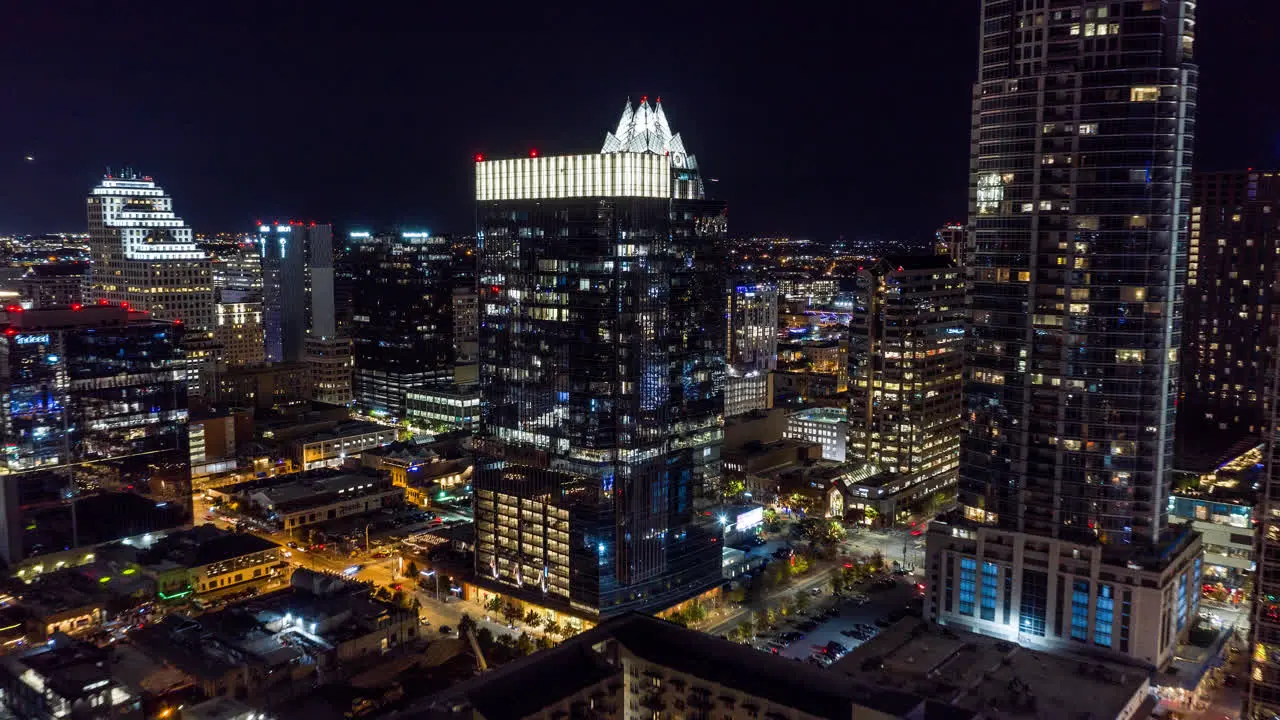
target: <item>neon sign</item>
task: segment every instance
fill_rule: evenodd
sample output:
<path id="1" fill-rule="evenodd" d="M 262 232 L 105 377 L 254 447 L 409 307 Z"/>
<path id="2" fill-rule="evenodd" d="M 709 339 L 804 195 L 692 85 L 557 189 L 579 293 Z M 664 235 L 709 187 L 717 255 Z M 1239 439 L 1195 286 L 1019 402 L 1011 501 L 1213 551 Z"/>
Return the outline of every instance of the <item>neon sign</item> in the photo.
<path id="1" fill-rule="evenodd" d="M 40 334 L 38 335 L 17 335 L 15 339 L 17 345 L 42 344 L 48 344 L 50 341 L 50 334 Z"/>

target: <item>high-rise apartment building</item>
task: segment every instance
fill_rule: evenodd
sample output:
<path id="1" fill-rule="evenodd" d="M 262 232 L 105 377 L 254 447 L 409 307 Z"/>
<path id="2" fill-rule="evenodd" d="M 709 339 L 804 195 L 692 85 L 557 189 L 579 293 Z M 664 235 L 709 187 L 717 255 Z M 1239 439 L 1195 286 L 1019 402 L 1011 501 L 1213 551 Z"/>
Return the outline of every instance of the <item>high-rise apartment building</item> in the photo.
<path id="1" fill-rule="evenodd" d="M 951 259 L 956 265 L 963 265 L 964 261 L 966 229 L 962 223 L 947 223 L 936 231 L 935 236 L 934 253 L 938 255 L 944 255 Z"/>
<path id="2" fill-rule="evenodd" d="M 1265 456 L 1266 473 L 1253 517 L 1258 521 L 1253 555 L 1257 560 L 1251 600 L 1250 633 L 1250 669 L 1247 692 L 1240 717 L 1250 720 L 1269 720 L 1280 715 L 1280 364 L 1272 361 L 1266 371 L 1264 406 L 1268 425 L 1265 431 Z M 1271 315 L 1270 337 L 1280 337 L 1280 315 Z M 1189 292 L 1195 292 L 1196 287 L 1188 287 Z"/>
<path id="3" fill-rule="evenodd" d="M 773 406 L 772 372 L 777 369 L 778 335 L 778 293 L 775 284 L 742 282 L 730 280 L 727 285 L 727 323 L 726 353 L 727 371 L 725 394 L 725 417 L 731 417 L 757 409 L 767 409 Z"/>
<path id="4" fill-rule="evenodd" d="M 0 556 L 12 569 L 28 558 L 48 555 L 74 565 L 82 556 L 53 555 L 122 538 L 177 527 L 191 521 L 191 488 L 186 441 L 187 395 L 181 345 L 182 324 L 155 320 L 134 308 L 94 305 L 0 313 L 0 382 L 6 401 L 0 417 L 4 442 L 0 483 Z"/>
<path id="5" fill-rule="evenodd" d="M 406 394 L 429 384 L 452 381 L 454 373 L 453 280 L 451 274 L 453 259 L 450 239 L 424 231 L 407 230 L 386 233 L 352 232 L 346 256 L 353 283 L 353 307 L 352 338 L 355 362 L 354 400 L 360 408 L 398 418 L 406 417 Z"/>
<path id="6" fill-rule="evenodd" d="M 711 518 L 699 511 L 704 497 L 718 492 L 723 418 L 725 311 L 719 249 L 725 228 L 725 204 L 705 198 L 697 162 L 669 127 L 662 107 L 643 99 L 637 108 L 628 103 L 620 123 L 597 154 L 476 161 L 476 193 L 479 224 L 481 424 L 475 477 L 476 573 L 489 589 L 599 617 L 668 606 L 720 583 L 721 545 Z"/>
<path id="7" fill-rule="evenodd" d="M 172 199 L 149 177 L 127 171 L 121 176 L 108 175 L 92 190 L 87 202 L 91 266 L 85 292 L 87 304 L 104 301 L 147 312 L 157 319 L 182 322 L 186 329 L 183 337 L 188 383 L 193 394 L 210 391 L 215 358 L 212 262 L 207 253 L 195 244 L 191 228 L 174 212 Z"/>
<path id="8" fill-rule="evenodd" d="M 1197 69 L 1193 62 L 1196 3 L 1190 0 L 1132 0 L 1059 4 L 1018 0 L 983 0 L 978 76 L 973 95 L 968 271 L 971 315 L 966 352 L 966 436 L 962 444 L 958 513 L 929 525 L 927 617 L 1038 647 L 1114 652 L 1153 666 L 1164 666 L 1195 620 L 1199 594 L 1201 540 L 1191 528 L 1167 523 L 1189 210 Z"/>
<path id="9" fill-rule="evenodd" d="M 909 493 L 918 498 L 956 485 L 962 432 L 965 283 L 961 270 L 945 255 L 881 259 L 859 270 L 850 325 L 850 379 L 847 458 L 890 476 L 884 483 L 894 494 Z M 926 492 L 912 491 L 924 483 Z"/>
<path id="10" fill-rule="evenodd" d="M 1280 247 L 1280 173 L 1244 171 L 1234 172 L 1196 173 L 1193 184 L 1182 342 L 1177 444 L 1179 467 L 1213 467 L 1236 442 L 1257 442 L 1264 434 L 1263 394 L 1268 384 L 1268 371 L 1276 341 L 1271 320 L 1272 290 Z"/>

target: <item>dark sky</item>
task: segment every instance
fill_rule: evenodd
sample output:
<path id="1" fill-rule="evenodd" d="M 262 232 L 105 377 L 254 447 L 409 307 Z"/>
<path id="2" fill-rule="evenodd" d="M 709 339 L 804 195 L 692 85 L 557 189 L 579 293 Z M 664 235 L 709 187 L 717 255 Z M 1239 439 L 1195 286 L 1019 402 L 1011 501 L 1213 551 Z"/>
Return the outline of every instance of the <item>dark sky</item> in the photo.
<path id="1" fill-rule="evenodd" d="M 200 232 L 250 229 L 256 219 L 293 217 L 356 224 L 415 223 L 443 233 L 472 230 L 472 157 L 597 150 L 628 96 L 661 95 L 669 119 L 730 207 L 731 231 L 743 234 L 788 234 L 830 240 L 841 234 L 917 240 L 965 211 L 970 85 L 975 74 L 978 0 L 881 0 L 640 3 L 366 1 L 74 2 L 10 2 L 0 27 L 0 231 L 34 232 L 84 229 L 83 198 L 106 167 L 129 165 L 154 176 L 175 197 L 176 209 Z M 1217 0 L 1200 3 L 1199 59 L 1202 66 L 1197 161 L 1204 169 L 1280 165 L 1280 106 L 1274 81 L 1280 66 L 1280 1 Z"/>

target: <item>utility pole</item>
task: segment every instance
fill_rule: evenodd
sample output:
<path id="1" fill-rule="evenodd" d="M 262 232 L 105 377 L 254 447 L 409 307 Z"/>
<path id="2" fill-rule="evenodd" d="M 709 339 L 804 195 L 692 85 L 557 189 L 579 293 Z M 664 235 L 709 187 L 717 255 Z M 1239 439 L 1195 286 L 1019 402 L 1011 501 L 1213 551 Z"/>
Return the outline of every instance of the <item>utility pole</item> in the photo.
<path id="1" fill-rule="evenodd" d="M 369 531 L 370 525 L 366 523 L 365 532 L 365 551 L 368 555 L 370 546 L 369 537 Z"/>

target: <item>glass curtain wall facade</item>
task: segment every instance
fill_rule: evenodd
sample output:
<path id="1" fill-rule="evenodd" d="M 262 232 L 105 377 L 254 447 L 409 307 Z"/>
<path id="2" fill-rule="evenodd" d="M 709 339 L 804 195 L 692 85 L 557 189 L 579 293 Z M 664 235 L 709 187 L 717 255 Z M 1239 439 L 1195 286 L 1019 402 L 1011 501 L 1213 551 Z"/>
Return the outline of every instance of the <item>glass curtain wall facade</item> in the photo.
<path id="1" fill-rule="evenodd" d="M 1197 72 L 1192 60 L 1195 2 L 1085 2 L 1049 11 L 1042 0 L 984 0 L 980 76 L 975 86 L 970 198 L 974 241 L 969 267 L 972 316 L 967 375 L 969 431 L 963 445 L 960 500 L 971 519 L 1025 532 L 1107 544 L 1155 544 L 1167 526 L 1167 499 L 1170 488 L 1178 349 L 1180 342 Z"/>
<path id="2" fill-rule="evenodd" d="M 629 105 L 619 132 L 626 149 L 578 163 L 577 156 L 546 158 L 528 165 L 536 177 L 544 167 L 618 168 L 624 183 L 602 178 L 562 187 L 551 172 L 528 188 L 506 175 L 529 161 L 489 168 L 477 162 L 481 320 L 480 337 L 481 425 L 477 439 L 476 516 L 476 575 L 601 616 L 669 606 L 720 582 L 721 545 L 713 520 L 699 511 L 705 493 L 719 484 L 725 365 L 724 278 L 717 253 L 725 228 L 725 204 L 703 199 L 693 158 L 655 153 L 635 140 L 638 127 L 655 134 L 658 148 L 675 144 L 658 109 L 642 102 L 634 117 Z M 651 171 L 669 175 L 645 177 L 627 189 L 626 173 Z M 539 520 L 543 504 L 556 511 L 552 522 Z M 652 197 L 659 186 L 677 197 Z"/>
<path id="3" fill-rule="evenodd" d="M 8 314 L 0 340 L 0 375 L 6 406 L 2 415 L 5 446 L 2 505 L 4 529 L 0 554 L 11 566 L 27 558 L 177 527 L 191 522 L 191 489 L 186 442 L 187 392 L 182 376 L 181 325 L 158 321 L 120 307 L 93 307 Z"/>
<path id="4" fill-rule="evenodd" d="M 1188 228 L 1198 69 L 1193 60 L 1197 4 L 1191 0 L 1135 0 L 1061 3 L 1038 0 L 982 1 L 978 80 L 974 84 L 968 257 L 970 323 L 966 339 L 965 434 L 960 451 L 959 510 L 936 519 L 928 526 L 926 617 L 1045 650 L 1114 652 L 1151 667 L 1165 667 L 1189 632 L 1198 605 L 1203 546 L 1194 528 L 1168 523 Z M 1010 618 L 960 612 L 943 581 L 966 558 L 997 564 L 997 587 L 1013 591 Z M 1119 622 L 1106 618 L 1120 604 Z"/>
<path id="5" fill-rule="evenodd" d="M 353 232 L 344 258 L 353 290 L 352 336 L 355 367 L 353 389 L 354 400 L 359 408 L 398 418 L 406 417 L 406 395 L 430 383 L 452 379 L 454 356 L 452 251 L 450 239 L 420 231 L 376 233 Z"/>

